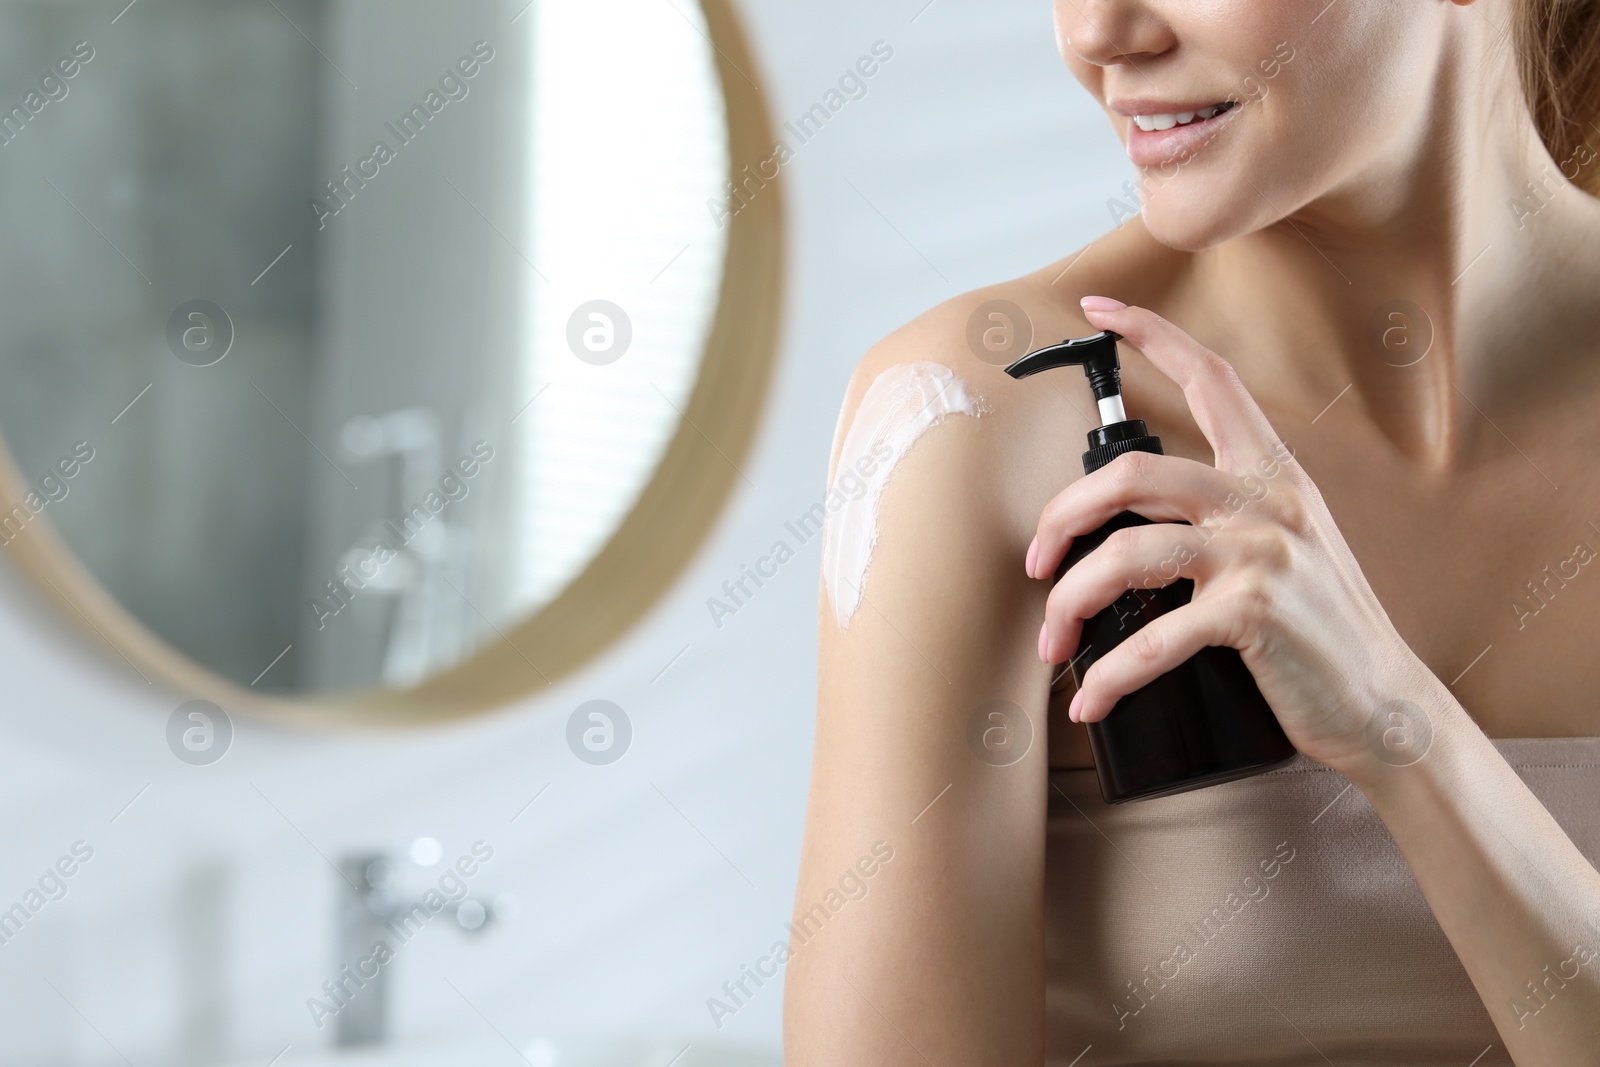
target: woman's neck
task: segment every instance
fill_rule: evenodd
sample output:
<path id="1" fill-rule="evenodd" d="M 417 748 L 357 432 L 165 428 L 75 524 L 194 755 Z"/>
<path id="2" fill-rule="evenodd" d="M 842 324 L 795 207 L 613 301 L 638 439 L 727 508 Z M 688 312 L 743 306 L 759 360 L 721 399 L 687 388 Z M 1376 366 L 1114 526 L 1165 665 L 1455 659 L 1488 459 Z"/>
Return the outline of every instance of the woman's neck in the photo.
<path id="1" fill-rule="evenodd" d="M 1251 381 L 1283 402 L 1316 411 L 1335 399 L 1358 404 L 1365 417 L 1406 454 L 1435 468 L 1450 469 L 1495 415 L 1537 401 L 1570 384 L 1575 359 L 1590 364 L 1600 353 L 1600 318 L 1593 305 L 1600 274 L 1600 203 L 1563 175 L 1600 167 L 1600 155 L 1584 150 L 1572 160 L 1552 160 L 1522 103 L 1509 43 L 1483 55 L 1476 40 L 1445 52 L 1432 108 L 1379 158 L 1285 220 L 1197 255 L 1199 291 L 1225 350 Z"/>

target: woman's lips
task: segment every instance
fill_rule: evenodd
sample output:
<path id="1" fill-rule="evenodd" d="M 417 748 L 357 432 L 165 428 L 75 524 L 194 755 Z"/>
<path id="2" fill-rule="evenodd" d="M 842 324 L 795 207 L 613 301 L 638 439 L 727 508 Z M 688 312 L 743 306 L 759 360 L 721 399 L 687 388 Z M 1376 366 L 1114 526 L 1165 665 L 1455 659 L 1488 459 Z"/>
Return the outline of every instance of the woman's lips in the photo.
<path id="1" fill-rule="evenodd" d="M 1128 119 L 1127 153 L 1134 164 L 1141 167 L 1158 166 L 1176 158 L 1190 155 L 1215 136 L 1243 109 L 1236 103 L 1208 119 L 1197 118 L 1185 125 L 1177 125 L 1165 130 L 1142 131 L 1131 115 Z"/>

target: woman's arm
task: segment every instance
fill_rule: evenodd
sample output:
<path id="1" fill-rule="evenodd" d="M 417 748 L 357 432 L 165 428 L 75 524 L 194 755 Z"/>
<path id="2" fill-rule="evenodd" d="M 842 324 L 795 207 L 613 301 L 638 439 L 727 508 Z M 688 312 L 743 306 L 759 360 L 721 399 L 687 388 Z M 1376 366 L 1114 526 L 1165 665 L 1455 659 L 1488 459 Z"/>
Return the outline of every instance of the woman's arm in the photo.
<path id="1" fill-rule="evenodd" d="M 825 592 L 821 613 L 819 704 L 808 815 L 786 981 L 785 1060 L 796 1067 L 827 1065 L 1025 1064 L 1042 1062 L 1044 1029 L 1042 907 L 1046 768 L 1045 707 L 1051 671 L 1034 652 L 1045 592 L 1025 578 L 1018 564 L 1047 491 L 1029 488 L 1068 480 L 1067 462 L 1044 461 L 1050 471 L 1008 460 L 1032 416 L 1011 403 L 1003 374 L 950 347 L 949 336 L 960 338 L 960 315 L 945 314 L 957 324 L 917 323 L 870 355 L 856 375 L 840 426 L 848 427 L 862 392 L 879 372 L 907 359 L 933 359 L 950 366 L 991 409 L 980 417 L 952 414 L 916 442 L 888 475 L 875 547 L 858 609 L 843 629 Z M 1004 747 L 1025 714 L 1033 741 L 1015 763 Z M 1049 413 L 1067 441 L 1080 439 L 1065 402 Z"/>
<path id="2" fill-rule="evenodd" d="M 1046 507 L 1026 563 L 1029 574 L 1048 579 L 1071 541 L 1125 509 L 1165 522 L 1120 532 L 1070 570 L 1050 593 L 1042 654 L 1056 662 L 1073 653 L 1080 624 L 1131 586 L 1188 576 L 1196 581 L 1193 601 L 1145 627 L 1091 666 L 1069 712 L 1078 721 L 1101 720 L 1118 699 L 1212 644 L 1238 648 L 1289 737 L 1303 753 L 1343 772 L 1364 791 L 1383 818 L 1518 1065 L 1600 1064 L 1600 877 L 1451 695 L 1399 638 L 1315 488 L 1225 361 L 1147 310 L 1092 297 L 1084 301 L 1092 324 L 1119 332 L 1178 384 L 1215 453 L 1215 467 L 1175 457 L 1129 454 L 1067 488 Z"/>
<path id="3" fill-rule="evenodd" d="M 1439 680 L 1428 675 L 1404 698 L 1426 715 L 1397 707 L 1395 746 L 1379 745 L 1337 766 L 1366 794 L 1401 850 L 1440 925 L 1465 968 L 1515 1062 L 1520 1066 L 1600 1064 L 1600 876 Z M 1596 798 L 1593 815 L 1600 819 L 1600 797 Z"/>

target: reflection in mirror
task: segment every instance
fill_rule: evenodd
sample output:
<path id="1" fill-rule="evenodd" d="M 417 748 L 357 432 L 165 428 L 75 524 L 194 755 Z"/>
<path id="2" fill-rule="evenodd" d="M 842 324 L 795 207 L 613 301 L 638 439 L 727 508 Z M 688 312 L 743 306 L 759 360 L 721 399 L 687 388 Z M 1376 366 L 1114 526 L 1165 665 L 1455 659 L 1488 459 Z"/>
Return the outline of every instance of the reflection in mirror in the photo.
<path id="1" fill-rule="evenodd" d="M 723 192 L 729 170 L 728 124 L 703 12 L 688 0 L 517 0 L 278 0 L 263 4 L 143 0 L 112 19 L 103 5 L 63 0 L 0 0 L 0 68 L 13 72 L 0 103 L 0 209 L 9 238 L 0 254 L 11 311 L 0 329 L 0 427 L 28 491 L 0 519 L 6 544 L 46 525 L 132 615 L 182 653 L 238 685 L 287 693 L 410 687 L 458 663 L 558 597 L 594 559 L 646 489 L 690 402 L 723 283 L 727 235 L 706 203 Z"/>

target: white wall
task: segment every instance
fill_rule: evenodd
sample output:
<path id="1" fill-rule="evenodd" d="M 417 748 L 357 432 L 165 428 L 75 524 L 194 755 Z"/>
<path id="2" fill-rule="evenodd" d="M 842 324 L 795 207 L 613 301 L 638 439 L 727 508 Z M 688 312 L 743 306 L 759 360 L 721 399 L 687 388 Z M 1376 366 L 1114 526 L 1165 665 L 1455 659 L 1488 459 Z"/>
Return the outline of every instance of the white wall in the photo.
<path id="1" fill-rule="evenodd" d="M 59 899 L 0 951 L 0 1064 L 200 1063 L 229 1058 L 265 1063 L 289 1042 L 301 1053 L 331 1040 L 312 1027 L 305 1003 L 330 973 L 335 876 L 322 857 L 434 835 L 453 858 L 481 837 L 496 848 L 474 890 L 516 893 L 524 907 L 518 920 L 472 941 L 443 926 L 426 930 L 395 961 L 397 1032 L 408 1039 L 493 1038 L 483 1017 L 518 1043 L 557 1028 L 711 1030 L 705 1000 L 782 935 L 797 867 L 814 705 L 817 543 L 812 542 L 719 630 L 704 603 L 820 496 L 839 399 L 856 357 L 880 336 L 940 299 L 1054 260 L 1112 226 L 1106 202 L 1131 174 L 1110 130 L 1056 58 L 1046 0 L 746 1 L 746 9 L 777 120 L 798 117 L 880 38 L 895 56 L 789 166 L 790 290 L 774 397 L 742 487 L 705 548 L 665 602 L 596 665 L 515 707 L 459 725 L 411 733 L 311 737 L 240 721 L 232 752 L 207 769 L 180 764 L 163 740 L 167 714 L 187 696 L 146 685 L 123 664 L 91 651 L 8 567 L 0 571 L 0 789 L 3 793 L 0 907 L 7 906 L 79 838 L 96 851 Z M 565 718 L 578 703 L 599 696 L 623 705 L 635 724 L 632 750 L 608 768 L 580 764 L 564 745 Z M 775 1047 L 779 1039 L 781 988 L 770 983 L 722 1034 Z M 546 784 L 550 789 L 513 824 L 510 818 Z"/>

